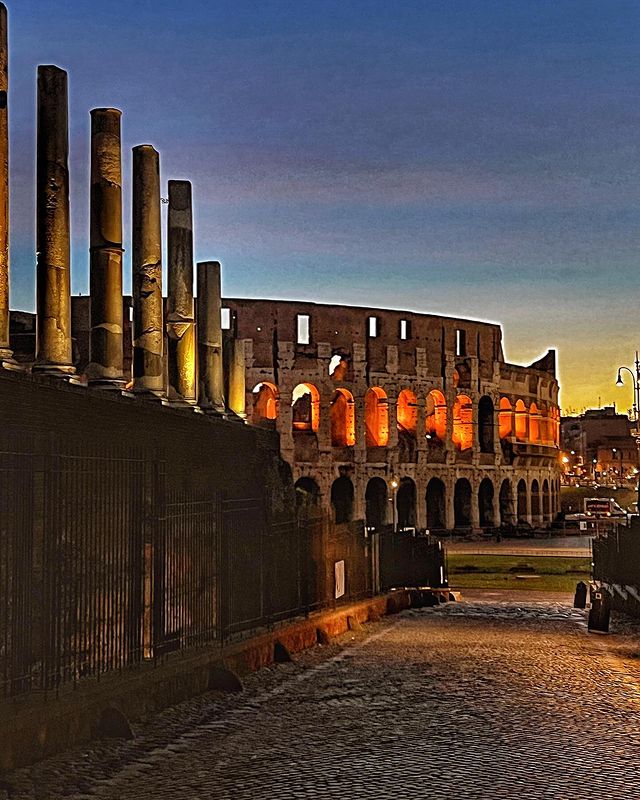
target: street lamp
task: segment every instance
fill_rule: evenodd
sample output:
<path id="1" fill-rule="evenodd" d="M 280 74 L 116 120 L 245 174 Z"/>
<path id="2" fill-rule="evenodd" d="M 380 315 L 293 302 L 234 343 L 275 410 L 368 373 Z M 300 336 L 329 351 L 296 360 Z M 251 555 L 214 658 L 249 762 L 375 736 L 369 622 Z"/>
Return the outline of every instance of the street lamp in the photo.
<path id="1" fill-rule="evenodd" d="M 621 386 L 624 384 L 622 377 L 622 371 L 625 370 L 631 375 L 634 391 L 633 416 L 634 416 L 635 428 L 630 431 L 636 443 L 638 458 L 638 465 L 640 468 L 640 421 L 639 417 L 640 401 L 640 363 L 638 351 L 635 352 L 635 373 L 629 367 L 623 366 L 619 367 L 617 375 L 616 385 Z M 638 483 L 638 495 L 636 507 L 636 511 L 640 514 L 640 477 Z"/>
<path id="2" fill-rule="evenodd" d="M 393 531 L 395 533 L 397 529 L 397 511 L 396 504 L 397 490 L 399 486 L 399 480 L 395 474 L 390 477 L 389 485 L 392 491 L 392 495 L 390 499 L 392 503 L 392 509 Z"/>

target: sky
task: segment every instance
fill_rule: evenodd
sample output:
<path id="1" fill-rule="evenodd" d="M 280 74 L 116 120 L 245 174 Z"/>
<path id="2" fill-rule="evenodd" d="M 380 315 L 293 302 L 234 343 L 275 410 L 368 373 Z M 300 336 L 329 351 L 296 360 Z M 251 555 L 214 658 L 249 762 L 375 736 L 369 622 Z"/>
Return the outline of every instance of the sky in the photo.
<path id="1" fill-rule="evenodd" d="M 527 365 L 552 347 L 557 349 L 564 412 L 613 403 L 625 412 L 632 404 L 631 386 L 615 387 L 617 365 L 631 365 L 640 341 L 637 311 L 640 299 L 640 4 L 635 0 L 322 0 L 109 0 L 7 0 L 10 28 L 11 239 L 13 308 L 35 309 L 35 97 L 37 64 L 55 64 L 69 71 L 72 208 L 72 292 L 88 293 L 89 110 L 110 105 L 123 110 L 123 156 L 125 199 L 125 291 L 130 286 L 129 235 L 131 146 L 150 142 L 160 151 L 162 179 L 190 179 L 194 186 L 196 259 L 223 262 L 223 292 L 229 296 L 297 299 L 403 309 L 501 322 L 507 360 Z"/>

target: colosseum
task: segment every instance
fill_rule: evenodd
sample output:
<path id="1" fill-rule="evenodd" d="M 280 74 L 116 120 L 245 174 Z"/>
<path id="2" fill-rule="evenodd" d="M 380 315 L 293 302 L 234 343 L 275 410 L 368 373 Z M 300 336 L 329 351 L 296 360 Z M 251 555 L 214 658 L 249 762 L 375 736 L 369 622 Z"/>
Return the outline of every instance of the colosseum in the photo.
<path id="1" fill-rule="evenodd" d="M 499 324 L 408 312 L 285 301 L 224 299 L 223 324 L 228 336 L 244 343 L 246 370 L 246 413 L 251 424 L 275 428 L 280 437 L 282 456 L 292 467 L 300 502 L 332 509 L 337 522 L 363 517 L 371 528 L 392 524 L 402 529 L 487 531 L 501 526 L 547 526 L 559 509 L 559 426 L 558 391 L 553 350 L 527 368 L 505 362 Z"/>

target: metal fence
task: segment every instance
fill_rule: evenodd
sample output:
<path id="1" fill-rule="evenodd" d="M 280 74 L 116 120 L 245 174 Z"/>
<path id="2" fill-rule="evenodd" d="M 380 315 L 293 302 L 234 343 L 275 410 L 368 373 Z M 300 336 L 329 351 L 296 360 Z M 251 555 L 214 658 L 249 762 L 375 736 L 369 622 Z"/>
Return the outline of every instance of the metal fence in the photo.
<path id="1" fill-rule="evenodd" d="M 596 580 L 614 584 L 631 586 L 640 588 L 640 523 L 637 519 L 633 519 L 630 527 L 618 526 L 617 530 L 611 532 L 606 535 L 595 538 L 592 545 L 593 553 L 593 575 Z"/>
<path id="2" fill-rule="evenodd" d="M 263 498 L 229 499 L 216 490 L 214 480 L 191 481 L 187 469 L 178 481 L 164 459 L 151 452 L 108 441 L 107 435 L 91 443 L 45 435 L 32 441 L 10 441 L 0 430 L 0 698 L 36 691 L 47 693 L 77 681 L 212 642 L 219 643 L 262 626 L 372 593 L 373 553 L 361 522 L 336 525 L 325 519 L 293 519 L 275 524 L 268 520 Z M 343 592 L 337 597 L 337 563 L 344 578 Z"/>
<path id="3" fill-rule="evenodd" d="M 399 587 L 428 587 L 437 588 L 447 586 L 447 579 L 445 553 L 440 541 L 430 536 L 416 536 L 402 532 L 395 533 L 390 527 L 379 532 L 379 556 L 380 582 L 382 590 Z"/>

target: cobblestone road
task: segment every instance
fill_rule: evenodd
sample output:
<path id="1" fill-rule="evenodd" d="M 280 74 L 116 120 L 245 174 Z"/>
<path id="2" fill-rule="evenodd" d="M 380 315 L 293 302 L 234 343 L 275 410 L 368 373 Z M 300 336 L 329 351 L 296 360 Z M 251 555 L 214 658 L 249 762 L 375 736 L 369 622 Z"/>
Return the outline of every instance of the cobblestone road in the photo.
<path id="1" fill-rule="evenodd" d="M 610 638 L 586 634 L 584 613 L 553 602 L 504 603 L 475 600 L 409 612 L 382 621 L 340 644 L 299 654 L 294 661 L 247 677 L 245 693 L 233 696 L 208 695 L 165 712 L 141 727 L 134 741 L 96 744 L 8 776 L 14 787 L 11 798 L 96 798 L 122 800 L 147 798 L 265 800 L 308 798 L 470 800 L 606 798 L 610 800 L 636 799 L 640 745 L 640 639 L 631 629 Z"/>

